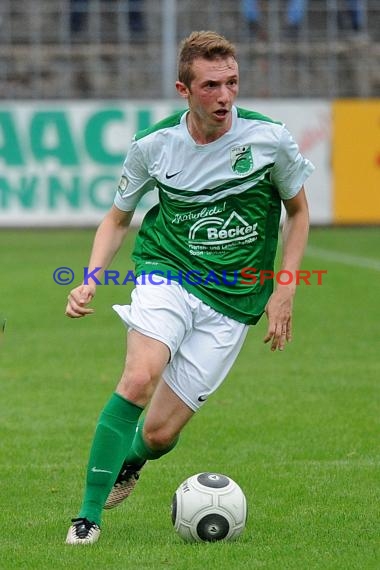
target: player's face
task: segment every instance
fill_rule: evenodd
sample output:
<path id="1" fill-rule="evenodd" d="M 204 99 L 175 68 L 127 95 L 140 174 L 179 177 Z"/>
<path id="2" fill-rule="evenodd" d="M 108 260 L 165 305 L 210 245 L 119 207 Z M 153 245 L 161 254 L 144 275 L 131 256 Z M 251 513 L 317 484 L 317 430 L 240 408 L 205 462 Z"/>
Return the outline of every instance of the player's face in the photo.
<path id="1" fill-rule="evenodd" d="M 197 124 L 202 125 L 205 130 L 228 130 L 231 125 L 231 109 L 238 93 L 238 66 L 236 60 L 231 57 L 226 58 L 219 58 L 211 61 L 201 58 L 194 60 L 192 67 L 194 77 L 189 88 L 177 81 L 177 89 L 182 97 L 185 97 L 188 101 L 190 111 Z"/>

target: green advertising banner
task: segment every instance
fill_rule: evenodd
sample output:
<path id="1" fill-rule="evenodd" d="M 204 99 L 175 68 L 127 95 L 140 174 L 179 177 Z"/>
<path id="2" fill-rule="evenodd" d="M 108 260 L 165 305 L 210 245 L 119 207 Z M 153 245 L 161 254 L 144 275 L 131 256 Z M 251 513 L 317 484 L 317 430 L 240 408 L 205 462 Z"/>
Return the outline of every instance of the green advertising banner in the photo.
<path id="1" fill-rule="evenodd" d="M 165 115 L 176 110 L 172 105 L 161 104 L 157 106 L 98 102 L 48 103 L 23 102 L 18 104 L 9 103 L 0 105 L 0 223 L 1 227 L 21 225 L 64 226 L 93 225 L 98 223 L 113 201 L 125 157 L 133 134 L 138 130 L 147 127 Z M 156 200 L 152 192 L 142 201 L 136 220 Z"/>
<path id="2" fill-rule="evenodd" d="M 0 107 L 0 227 L 25 226 L 96 226 L 113 202 L 127 151 L 133 134 L 181 108 L 181 101 L 157 102 L 84 101 L 60 102 L 1 102 Z M 313 177 L 307 187 L 316 190 L 310 193 L 312 220 L 318 223 L 327 223 L 331 222 L 329 157 L 330 153 L 329 128 L 330 102 L 292 102 L 244 101 L 240 105 L 256 108 L 262 112 L 285 122 L 300 145 L 301 149 L 317 166 L 318 178 Z M 156 192 L 150 192 L 140 203 L 133 221 L 138 224 L 146 210 L 156 202 Z"/>

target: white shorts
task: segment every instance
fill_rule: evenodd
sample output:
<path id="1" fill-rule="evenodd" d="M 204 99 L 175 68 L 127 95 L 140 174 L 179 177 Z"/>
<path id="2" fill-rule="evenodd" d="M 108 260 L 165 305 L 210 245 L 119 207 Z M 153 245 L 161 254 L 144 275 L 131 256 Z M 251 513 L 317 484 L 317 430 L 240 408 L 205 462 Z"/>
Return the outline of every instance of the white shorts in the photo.
<path id="1" fill-rule="evenodd" d="M 170 351 L 170 360 L 163 374 L 164 380 L 177 395 L 194 411 L 198 410 L 210 394 L 220 386 L 233 364 L 242 346 L 248 331 L 248 326 L 216 311 L 174 282 L 157 285 L 151 284 L 140 284 L 138 279 L 136 287 L 132 292 L 132 305 L 114 305 L 113 309 L 117 312 L 130 331 L 134 330 L 162 342 L 167 345 Z"/>

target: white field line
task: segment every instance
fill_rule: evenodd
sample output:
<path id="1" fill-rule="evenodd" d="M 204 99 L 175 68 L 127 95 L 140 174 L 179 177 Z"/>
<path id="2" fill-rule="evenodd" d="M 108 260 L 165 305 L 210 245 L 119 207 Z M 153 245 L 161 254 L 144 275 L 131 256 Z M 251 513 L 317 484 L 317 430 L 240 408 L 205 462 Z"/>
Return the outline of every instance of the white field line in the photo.
<path id="1" fill-rule="evenodd" d="M 380 260 L 363 257 L 352 255 L 337 251 L 329 250 L 317 247 L 312 246 L 308 246 L 306 251 L 306 255 L 313 257 L 330 261 L 354 267 L 361 267 L 374 270 L 376 271 L 380 271 Z"/>

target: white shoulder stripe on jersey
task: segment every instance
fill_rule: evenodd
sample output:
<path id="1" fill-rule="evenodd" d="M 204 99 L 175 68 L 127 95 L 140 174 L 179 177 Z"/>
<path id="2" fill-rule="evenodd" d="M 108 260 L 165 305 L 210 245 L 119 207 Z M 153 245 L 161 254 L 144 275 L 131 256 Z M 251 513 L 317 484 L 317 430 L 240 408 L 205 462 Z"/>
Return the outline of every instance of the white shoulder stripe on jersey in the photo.
<path id="1" fill-rule="evenodd" d="M 257 179 L 248 181 L 237 186 L 225 189 L 215 194 L 210 195 L 194 192 L 184 196 L 172 193 L 158 184 L 159 189 L 169 198 L 178 201 L 186 203 L 211 203 L 225 198 L 229 196 L 241 194 L 242 193 L 257 185 L 262 180 L 263 180 L 271 168 L 267 168 Z"/>

